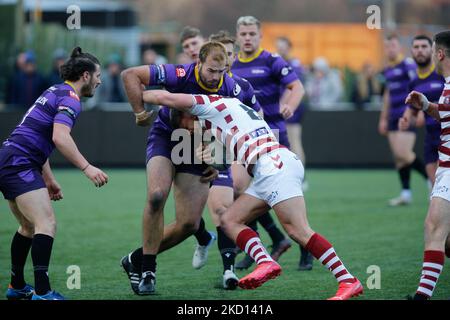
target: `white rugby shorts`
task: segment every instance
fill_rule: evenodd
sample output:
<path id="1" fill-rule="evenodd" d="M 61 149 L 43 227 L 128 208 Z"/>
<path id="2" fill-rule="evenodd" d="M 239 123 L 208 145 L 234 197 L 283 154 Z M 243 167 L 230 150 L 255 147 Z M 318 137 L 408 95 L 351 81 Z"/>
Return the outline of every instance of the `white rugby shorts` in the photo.
<path id="1" fill-rule="evenodd" d="M 285 148 L 280 148 L 262 156 L 257 161 L 253 170 L 253 179 L 245 193 L 262 200 L 272 207 L 280 202 L 294 197 L 303 196 L 302 185 L 304 174 L 304 168 L 301 162 L 294 153 Z"/>

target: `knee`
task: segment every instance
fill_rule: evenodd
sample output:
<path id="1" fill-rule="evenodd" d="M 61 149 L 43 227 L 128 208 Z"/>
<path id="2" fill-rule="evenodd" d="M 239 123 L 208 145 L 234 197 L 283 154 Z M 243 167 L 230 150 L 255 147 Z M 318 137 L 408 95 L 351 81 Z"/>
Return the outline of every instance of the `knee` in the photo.
<path id="1" fill-rule="evenodd" d="M 35 231 L 34 227 L 31 223 L 27 222 L 23 223 L 19 226 L 18 232 L 25 237 L 30 238 L 32 238 L 34 235 L 34 231 Z"/>
<path id="2" fill-rule="evenodd" d="M 162 210 L 164 205 L 165 200 L 167 196 L 167 194 L 161 190 L 156 190 L 149 193 L 148 200 L 151 212 L 156 212 Z"/>
<path id="3" fill-rule="evenodd" d="M 191 235 L 195 233 L 198 230 L 199 226 L 199 221 L 189 220 L 188 220 L 180 223 L 180 227 L 183 234 L 187 235 Z"/>
<path id="4" fill-rule="evenodd" d="M 227 210 L 227 207 L 225 205 L 221 204 L 216 206 L 215 205 L 213 212 L 214 210 L 214 214 L 218 216 L 219 218 L 223 216 Z"/>
<path id="5" fill-rule="evenodd" d="M 38 225 L 37 223 L 33 231 L 33 235 L 36 233 L 45 234 L 49 235 L 53 237 L 55 236 L 57 229 L 57 225 L 55 217 L 53 216 L 54 217 L 50 217 L 44 221 L 40 221 Z"/>

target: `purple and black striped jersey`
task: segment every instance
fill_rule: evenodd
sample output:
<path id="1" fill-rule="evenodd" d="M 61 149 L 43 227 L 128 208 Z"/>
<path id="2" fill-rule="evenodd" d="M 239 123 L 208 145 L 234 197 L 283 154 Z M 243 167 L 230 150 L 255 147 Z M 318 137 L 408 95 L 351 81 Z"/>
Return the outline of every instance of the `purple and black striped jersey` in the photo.
<path id="1" fill-rule="evenodd" d="M 258 112 L 261 108 L 256 98 L 251 85 L 246 81 L 237 77 L 233 78 L 225 73 L 216 89 L 210 89 L 204 86 L 201 81 L 199 75 L 199 71 L 195 62 L 191 64 L 179 65 L 168 64 L 162 65 L 150 65 L 150 78 L 149 85 L 158 85 L 162 86 L 168 91 L 174 93 L 201 94 L 216 94 L 227 97 L 234 97 L 238 99 L 246 105 Z M 161 122 L 167 129 L 171 129 L 169 112 L 169 108 L 163 107 L 159 112 L 158 117 L 156 121 Z"/>
<path id="2" fill-rule="evenodd" d="M 431 102 L 437 103 L 438 102 L 445 85 L 445 79 L 441 76 L 437 74 L 434 68 L 428 75 L 421 76 L 416 70 L 416 77 L 409 84 L 409 92 L 414 90 L 423 93 L 427 98 Z M 425 113 L 427 130 L 440 131 L 440 123 L 438 122 L 432 117 Z"/>
<path id="3" fill-rule="evenodd" d="M 31 159 L 41 165 L 44 164 L 55 147 L 52 139 L 54 123 L 58 123 L 63 124 L 72 129 L 81 111 L 81 106 L 80 99 L 71 85 L 67 83 L 63 83 L 52 86 L 42 93 L 41 95 L 26 113 L 21 122 L 14 130 L 3 145 L 11 145 L 21 150 L 29 155 Z"/>
<path id="4" fill-rule="evenodd" d="M 277 54 L 273 54 L 260 48 L 253 58 L 245 59 L 238 57 L 232 66 L 232 72 L 249 81 L 255 90 L 256 98 L 260 104 L 264 112 L 264 118 L 272 129 L 277 129 L 281 132 L 286 131 L 285 121 L 280 112 L 280 106 L 279 104 L 281 96 L 280 88 L 285 86 L 298 79 L 297 75 L 289 64 Z"/>
<path id="5" fill-rule="evenodd" d="M 402 60 L 402 61 L 395 65 L 386 67 L 383 71 L 384 76 L 386 81 L 386 85 L 389 92 L 390 100 L 389 119 L 397 119 L 402 116 L 406 106 L 404 101 L 409 93 L 408 88 L 409 82 L 413 80 L 416 76 L 416 70 L 417 66 L 414 61 L 410 58 L 406 58 Z"/>

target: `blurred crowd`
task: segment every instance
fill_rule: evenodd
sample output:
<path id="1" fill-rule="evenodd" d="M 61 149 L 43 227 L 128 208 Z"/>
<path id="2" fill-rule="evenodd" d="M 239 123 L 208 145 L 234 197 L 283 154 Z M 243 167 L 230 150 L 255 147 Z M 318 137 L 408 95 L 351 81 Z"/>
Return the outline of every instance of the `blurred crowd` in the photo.
<path id="1" fill-rule="evenodd" d="M 290 56 L 292 45 L 289 39 L 283 37 L 278 39 L 276 44 L 277 52 L 287 60 L 299 65 L 299 76 L 306 90 L 305 104 L 309 110 L 367 110 L 380 109 L 383 86 L 382 74 L 367 62 L 359 73 L 348 70 L 343 71 L 332 67 L 325 57 L 317 57 L 310 66 L 302 65 L 300 61 Z M 14 69 L 6 84 L 4 100 L 0 102 L 4 106 L 0 110 L 27 110 L 45 89 L 62 81 L 59 75 L 59 68 L 67 58 L 67 53 L 64 49 L 58 48 L 52 54 L 52 70 L 47 74 L 42 74 L 38 69 L 38 62 L 35 53 L 31 50 L 19 53 L 15 59 Z M 103 63 L 102 82 L 95 97 L 84 104 L 86 109 L 98 108 L 107 110 L 124 109 L 127 100 L 120 76 L 121 71 L 126 67 L 123 62 L 123 57 L 117 53 L 111 53 Z M 172 62 L 151 47 L 147 47 L 142 51 L 141 64 L 162 64 Z M 191 61 L 184 53 L 179 53 L 174 63 L 185 64 Z"/>

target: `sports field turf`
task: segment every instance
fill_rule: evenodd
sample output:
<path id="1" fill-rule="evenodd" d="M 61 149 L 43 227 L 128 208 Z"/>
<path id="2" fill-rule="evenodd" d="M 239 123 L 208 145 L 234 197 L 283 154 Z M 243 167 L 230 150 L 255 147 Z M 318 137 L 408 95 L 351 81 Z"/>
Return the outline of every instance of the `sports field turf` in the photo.
<path id="1" fill-rule="evenodd" d="M 137 297 L 131 291 L 128 280 L 119 265 L 120 257 L 141 244 L 141 217 L 145 196 L 146 181 L 144 170 L 131 170 L 109 169 L 110 182 L 105 188 L 97 189 L 77 170 L 55 170 L 56 176 L 63 188 L 65 199 L 54 204 L 58 222 L 58 229 L 49 271 L 53 288 L 72 299 L 304 299 L 324 299 L 334 294 L 337 287 L 334 277 L 315 260 L 313 271 L 301 272 L 296 270 L 299 257 L 299 248 L 294 246 L 280 258 L 284 274 L 255 290 L 224 291 L 221 287 L 222 266 L 216 244 L 211 249 L 207 266 L 199 270 L 194 270 L 191 265 L 195 242 L 193 237 L 158 257 L 157 276 L 157 294 L 150 297 Z M 306 199 L 310 222 L 313 228 L 328 238 L 350 271 L 360 279 L 365 288 L 365 294 L 357 299 L 404 299 L 405 295 L 414 292 L 417 287 L 421 268 L 423 251 L 423 224 L 428 204 L 426 183 L 418 176 L 413 174 L 412 183 L 414 198 L 412 206 L 391 209 L 386 205 L 389 198 L 398 194 L 399 184 L 394 170 L 307 170 L 307 176 L 310 186 Z M 4 293 L 9 281 L 9 251 L 10 241 L 17 227 L 6 201 L 0 201 L 0 299 L 4 299 Z M 433 299 L 450 299 L 450 268 L 447 260 Z M 81 289 L 69 290 L 65 284 L 69 276 L 66 272 L 69 265 L 78 265 L 81 270 Z M 381 288 L 369 290 L 366 286 L 368 277 L 367 268 L 372 265 L 380 266 L 381 274 Z M 171 195 L 166 208 L 166 222 L 172 221 L 174 209 Z M 25 277 L 32 283 L 31 257 L 29 257 Z M 264 242 L 270 244 L 267 234 L 260 227 L 260 233 Z M 205 212 L 208 230 L 213 228 L 209 215 Z M 238 276 L 244 276 L 248 271 L 239 271 Z"/>

